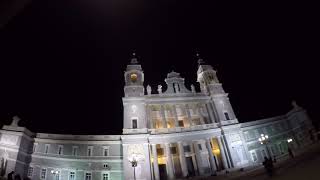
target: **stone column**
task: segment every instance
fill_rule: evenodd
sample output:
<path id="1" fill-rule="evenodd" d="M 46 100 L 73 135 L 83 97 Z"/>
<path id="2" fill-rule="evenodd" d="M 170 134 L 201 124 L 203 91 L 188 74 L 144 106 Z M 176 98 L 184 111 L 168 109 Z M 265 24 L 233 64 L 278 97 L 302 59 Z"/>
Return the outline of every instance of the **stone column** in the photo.
<path id="1" fill-rule="evenodd" d="M 221 137 L 217 137 L 218 141 L 219 147 L 220 150 L 223 163 L 223 168 L 226 169 L 228 168 L 228 163 L 226 155 L 224 148 L 224 147 L 221 141 Z"/>
<path id="2" fill-rule="evenodd" d="M 233 164 L 231 157 L 230 150 L 228 149 L 228 145 L 225 143 L 227 143 L 225 138 L 227 138 L 223 135 L 221 138 L 221 140 L 222 144 L 225 149 L 226 156 L 229 164 L 230 168 L 234 167 Z"/>
<path id="3" fill-rule="evenodd" d="M 185 113 L 186 111 L 188 121 L 190 126 L 192 126 L 192 121 L 190 112 L 188 104 L 186 104 L 185 107 Z"/>
<path id="4" fill-rule="evenodd" d="M 206 103 L 205 106 L 206 104 L 206 108 L 208 112 L 211 122 L 211 123 L 215 123 L 215 118 L 212 107 L 211 108 L 210 104 Z"/>
<path id="5" fill-rule="evenodd" d="M 202 164 L 201 162 L 202 160 L 199 148 L 198 147 L 198 143 L 200 142 L 196 141 L 193 141 L 192 143 L 193 147 L 196 160 L 198 168 L 198 173 L 199 175 L 203 175 L 203 173 L 204 173 L 202 168 L 198 167 Z"/>
<path id="6" fill-rule="evenodd" d="M 174 179 L 174 175 L 172 159 L 170 149 L 169 143 L 165 143 L 166 160 L 167 164 L 166 162 L 166 167 L 168 174 L 168 178 L 170 179 Z"/>
<path id="7" fill-rule="evenodd" d="M 176 105 L 171 106 L 173 107 L 173 112 L 175 120 L 175 127 L 179 127 L 179 123 L 178 116 L 176 108 Z"/>
<path id="8" fill-rule="evenodd" d="M 196 153 L 193 143 L 194 142 L 188 143 L 189 146 L 191 151 L 192 156 L 190 157 L 192 157 L 192 161 L 194 166 L 194 170 L 196 175 L 199 175 L 199 167 L 198 162 L 196 156 L 195 152 Z"/>
<path id="9" fill-rule="evenodd" d="M 206 140 L 206 146 L 208 151 L 209 157 L 209 158 L 211 169 L 212 174 L 216 174 L 217 168 L 215 163 L 214 156 L 212 150 L 211 143 L 210 145 L 210 140 L 208 137 Z"/>
<path id="10" fill-rule="evenodd" d="M 156 144 L 152 144 L 153 161 L 153 165 L 154 175 L 155 180 L 160 180 L 159 168 L 158 163 L 158 157 L 157 153 Z"/>
<path id="11" fill-rule="evenodd" d="M 197 103 L 196 108 L 197 114 L 199 115 L 200 121 L 201 124 L 205 124 L 204 119 L 200 111 L 199 105 Z"/>
<path id="12" fill-rule="evenodd" d="M 167 128 L 167 123 L 165 114 L 165 110 L 163 105 L 159 105 L 161 106 L 161 112 L 162 120 L 163 128 Z"/>
<path id="13" fill-rule="evenodd" d="M 184 177 L 186 177 L 188 173 L 188 170 L 186 162 L 185 154 L 182 142 L 180 140 L 178 143 L 179 152 L 179 156 L 181 168 L 183 176 Z"/>

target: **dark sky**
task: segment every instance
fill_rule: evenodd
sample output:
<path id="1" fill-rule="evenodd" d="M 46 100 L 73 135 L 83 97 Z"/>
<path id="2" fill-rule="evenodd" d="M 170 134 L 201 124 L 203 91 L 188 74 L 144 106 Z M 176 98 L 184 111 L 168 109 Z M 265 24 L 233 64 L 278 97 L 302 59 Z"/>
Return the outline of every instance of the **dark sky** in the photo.
<path id="1" fill-rule="evenodd" d="M 195 82 L 197 66 L 195 52 L 200 51 L 201 56 L 218 71 L 218 76 L 230 98 L 238 119 L 242 122 L 284 114 L 291 109 L 290 101 L 294 99 L 308 110 L 313 119 L 317 120 L 320 116 L 318 111 L 319 95 L 319 68 L 316 64 L 319 59 L 319 42 L 318 15 L 313 4 L 292 4 L 243 3 L 226 2 L 222 4 L 210 1 L 168 0 L 56 0 L 34 0 L 1 31 L 0 76 L 0 119 L 7 124 L 10 115 L 17 113 L 24 119 L 23 124 L 33 131 L 72 134 L 120 134 L 122 129 L 122 120 L 123 73 L 130 60 L 130 53 L 135 49 L 145 72 L 145 84 L 150 84 L 155 88 L 157 84 L 162 83 L 167 73 L 173 70 L 180 72 L 186 79 L 187 88 Z"/>

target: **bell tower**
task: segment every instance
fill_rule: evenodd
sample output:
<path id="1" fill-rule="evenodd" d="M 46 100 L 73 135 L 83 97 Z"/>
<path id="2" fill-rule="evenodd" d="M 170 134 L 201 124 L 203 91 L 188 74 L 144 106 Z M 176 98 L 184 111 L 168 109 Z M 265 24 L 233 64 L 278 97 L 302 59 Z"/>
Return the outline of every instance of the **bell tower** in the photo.
<path id="1" fill-rule="evenodd" d="M 143 132 L 147 132 L 146 113 L 145 101 L 144 90 L 143 81 L 144 83 L 144 74 L 141 65 L 139 64 L 135 53 L 134 52 L 129 65 L 128 64 L 124 74 L 125 82 L 124 91 L 125 97 L 123 97 L 123 107 L 124 113 L 123 126 L 123 134 L 134 134 Z"/>
<path id="2" fill-rule="evenodd" d="M 206 64 L 202 58 L 200 58 L 199 54 L 197 54 L 198 60 L 198 65 L 199 63 L 197 74 L 197 80 L 200 84 L 200 88 L 203 93 L 210 96 L 213 102 L 214 111 L 215 111 L 218 118 L 222 126 L 223 125 L 238 123 L 238 120 L 237 120 L 232 107 L 229 100 L 228 95 L 224 90 L 221 83 L 219 81 L 216 73 L 217 73 L 212 67 L 211 65 Z"/>
<path id="3" fill-rule="evenodd" d="M 133 56 L 129 65 L 128 64 L 124 74 L 125 80 L 125 85 L 124 89 L 125 97 L 135 97 L 144 96 L 144 88 L 143 84 L 144 80 L 144 73 L 143 73 L 141 65 L 139 64 L 135 53 L 133 53 Z"/>
<path id="4" fill-rule="evenodd" d="M 151 172 L 150 156 L 149 155 L 150 151 L 148 141 L 148 133 L 146 117 L 146 98 L 144 94 L 144 74 L 142 68 L 137 59 L 134 52 L 129 65 L 128 64 L 126 70 L 124 73 L 125 82 L 124 91 L 125 96 L 122 98 L 123 102 L 123 135 L 121 136 L 122 144 L 122 149 L 123 157 L 128 159 L 123 159 L 123 167 L 124 179 L 143 179 L 147 180 L 152 179 Z"/>

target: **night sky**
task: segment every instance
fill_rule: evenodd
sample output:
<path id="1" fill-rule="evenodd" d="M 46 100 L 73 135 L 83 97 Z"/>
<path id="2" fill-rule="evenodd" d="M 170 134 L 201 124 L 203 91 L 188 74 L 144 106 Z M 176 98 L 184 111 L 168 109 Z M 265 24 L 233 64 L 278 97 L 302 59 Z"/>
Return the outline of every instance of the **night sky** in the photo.
<path id="1" fill-rule="evenodd" d="M 320 116 L 318 107 L 319 99 L 319 68 L 316 64 L 319 59 L 319 40 L 318 15 L 311 4 L 297 4 L 238 3 L 226 2 L 222 4 L 210 1 L 146 0 L 34 0 L 28 6 L 0 31 L 0 90 L 0 118 L 3 123 L 9 123 L 11 115 L 18 114 L 24 119 L 21 124 L 36 132 L 75 134 L 120 134 L 122 130 L 123 112 L 122 103 L 124 79 L 123 74 L 132 52 L 136 51 L 145 73 L 145 85 L 149 84 L 155 89 L 158 84 L 163 84 L 167 73 L 174 70 L 186 78 L 186 86 L 196 82 L 197 60 L 195 55 L 198 50 L 203 59 L 218 71 L 218 77 L 229 97 L 239 121 L 244 122 L 284 114 L 291 109 L 291 100 L 296 99 L 299 104 L 307 109 L 312 118 L 317 122 Z M 198 91 L 200 85 L 196 84 Z"/>

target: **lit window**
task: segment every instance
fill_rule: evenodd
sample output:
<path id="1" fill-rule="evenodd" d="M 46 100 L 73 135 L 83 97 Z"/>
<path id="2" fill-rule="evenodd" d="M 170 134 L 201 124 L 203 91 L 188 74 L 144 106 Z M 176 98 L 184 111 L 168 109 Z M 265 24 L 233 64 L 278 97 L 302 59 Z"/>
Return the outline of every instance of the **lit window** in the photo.
<path id="1" fill-rule="evenodd" d="M 41 169 L 40 177 L 41 179 L 45 179 L 46 178 L 46 174 L 47 170 L 44 168 Z"/>
<path id="2" fill-rule="evenodd" d="M 49 144 L 45 144 L 45 154 L 48 154 L 49 152 L 49 147 L 50 145 Z"/>
<path id="3" fill-rule="evenodd" d="M 58 148 L 58 154 L 61 155 L 63 154 L 63 145 L 59 145 Z"/>
<path id="4" fill-rule="evenodd" d="M 164 152 L 163 148 L 157 148 L 157 152 L 158 156 L 160 156 L 164 155 Z"/>
<path id="5" fill-rule="evenodd" d="M 137 119 L 132 119 L 132 128 L 135 129 L 137 128 Z"/>
<path id="6" fill-rule="evenodd" d="M 87 156 L 92 156 L 93 146 L 88 146 L 87 151 Z"/>
<path id="7" fill-rule="evenodd" d="M 75 180 L 75 172 L 70 172 L 69 175 L 69 180 Z"/>
<path id="8" fill-rule="evenodd" d="M 33 167 L 29 167 L 28 170 L 27 176 L 30 177 L 34 176 L 33 175 L 33 169 L 34 171 Z"/>
<path id="9" fill-rule="evenodd" d="M 72 154 L 73 156 L 77 156 L 78 154 L 78 146 L 73 146 L 72 149 Z"/>
<path id="10" fill-rule="evenodd" d="M 103 173 L 102 176 L 102 180 L 109 180 L 109 174 L 107 173 Z"/>
<path id="11" fill-rule="evenodd" d="M 92 173 L 87 172 L 85 175 L 85 180 L 91 180 L 92 175 L 90 174 Z"/>

